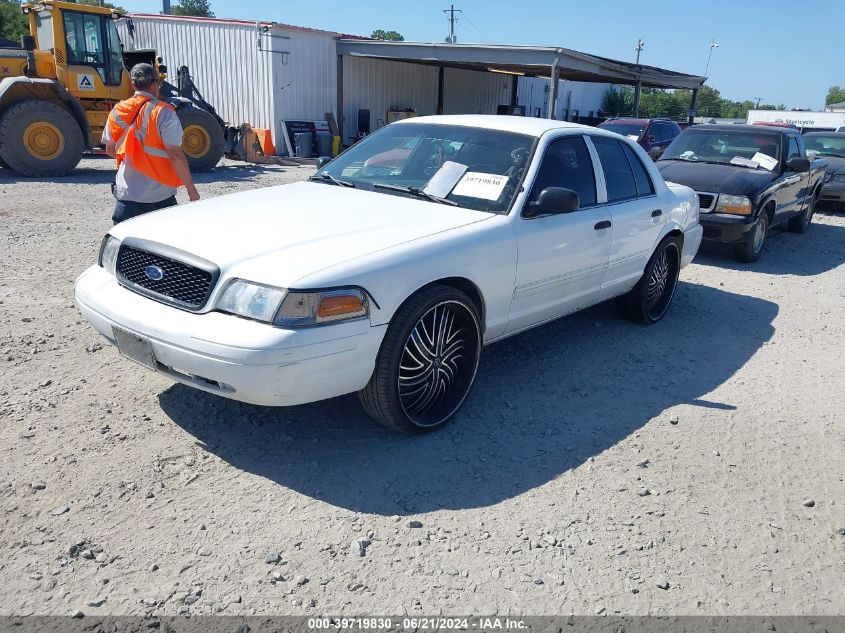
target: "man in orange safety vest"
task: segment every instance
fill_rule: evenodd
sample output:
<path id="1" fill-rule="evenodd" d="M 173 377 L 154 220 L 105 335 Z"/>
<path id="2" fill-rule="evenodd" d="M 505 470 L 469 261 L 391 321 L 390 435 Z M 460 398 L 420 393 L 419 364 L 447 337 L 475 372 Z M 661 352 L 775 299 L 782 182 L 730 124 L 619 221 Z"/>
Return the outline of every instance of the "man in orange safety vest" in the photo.
<path id="1" fill-rule="evenodd" d="M 129 73 L 135 92 L 133 96 L 117 104 L 110 113 L 102 137 L 108 155 L 116 158 L 118 169 L 113 189 L 116 200 L 115 210 L 112 218 L 115 223 L 152 211 L 176 205 L 175 193 L 181 184 L 186 187 L 190 201 L 198 200 L 200 196 L 193 182 L 186 157 L 181 148 L 183 131 L 175 108 L 160 99 L 159 77 L 152 65 L 142 63 L 134 66 Z"/>

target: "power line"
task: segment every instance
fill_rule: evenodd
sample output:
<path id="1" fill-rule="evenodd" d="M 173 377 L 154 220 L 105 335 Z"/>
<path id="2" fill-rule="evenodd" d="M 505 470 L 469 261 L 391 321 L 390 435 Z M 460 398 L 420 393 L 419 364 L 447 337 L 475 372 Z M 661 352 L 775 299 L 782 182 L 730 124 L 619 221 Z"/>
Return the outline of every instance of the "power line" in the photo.
<path id="1" fill-rule="evenodd" d="M 447 40 L 450 43 L 456 43 L 455 26 L 457 19 L 455 16 L 456 13 L 460 13 L 463 14 L 463 11 L 459 9 L 455 9 L 454 5 L 452 4 L 449 9 L 444 9 L 443 12 L 449 14 L 450 30 L 450 34 Z"/>

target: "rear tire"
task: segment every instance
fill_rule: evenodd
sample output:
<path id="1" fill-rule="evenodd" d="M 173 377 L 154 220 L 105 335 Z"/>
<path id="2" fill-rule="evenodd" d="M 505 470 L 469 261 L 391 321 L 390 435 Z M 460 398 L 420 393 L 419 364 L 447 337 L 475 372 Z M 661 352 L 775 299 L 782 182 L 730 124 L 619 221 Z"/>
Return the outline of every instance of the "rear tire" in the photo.
<path id="1" fill-rule="evenodd" d="M 183 130 L 183 143 L 182 147 L 187 159 L 190 170 L 194 173 L 208 172 L 218 164 L 223 155 L 225 142 L 224 130 L 215 117 L 198 107 L 186 106 L 177 111 Z"/>
<path id="2" fill-rule="evenodd" d="M 749 263 L 755 262 L 760 258 L 767 235 L 769 224 L 769 216 L 764 210 L 760 215 L 757 221 L 745 240 L 735 246 L 735 255 L 736 259 L 742 262 Z"/>
<path id="3" fill-rule="evenodd" d="M 815 210 L 816 199 L 817 197 L 814 193 L 807 204 L 807 208 L 800 214 L 790 219 L 788 223 L 788 230 L 793 233 L 802 234 L 809 230 Z"/>
<path id="4" fill-rule="evenodd" d="M 680 269 L 681 255 L 681 239 L 668 235 L 658 246 L 646 266 L 642 276 L 632 290 L 617 299 L 616 304 L 621 315 L 629 320 L 648 325 L 654 324 L 661 320 L 668 310 L 675 292 Z"/>
<path id="5" fill-rule="evenodd" d="M 29 177 L 58 177 L 72 173 L 81 159 L 84 148 L 83 134 L 77 122 L 68 110 L 54 103 L 43 100 L 28 100 L 10 107 L 0 119 L 0 159 L 10 168 L 21 175 Z"/>
<path id="6" fill-rule="evenodd" d="M 477 308 L 466 294 L 449 286 L 434 284 L 423 289 L 409 299 L 394 316 L 388 328 L 376 361 L 374 372 L 367 386 L 358 393 L 359 400 L 368 415 L 387 428 L 407 434 L 419 434 L 431 432 L 447 424 L 461 407 L 473 385 L 478 366 L 482 342 L 480 322 Z"/>

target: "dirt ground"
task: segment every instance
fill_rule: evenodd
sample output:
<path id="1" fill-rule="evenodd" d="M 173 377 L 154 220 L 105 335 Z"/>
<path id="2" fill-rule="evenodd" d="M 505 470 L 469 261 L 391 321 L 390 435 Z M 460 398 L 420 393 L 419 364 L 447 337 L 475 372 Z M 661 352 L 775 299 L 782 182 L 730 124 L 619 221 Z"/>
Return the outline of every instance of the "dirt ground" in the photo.
<path id="1" fill-rule="evenodd" d="M 683 275 L 673 306 L 663 323 L 649 329 L 618 320 L 606 304 L 486 348 L 475 389 L 454 425 L 431 436 L 408 439 L 371 424 L 352 396 L 286 410 L 243 405 L 179 386 L 122 358 L 83 322 L 73 303 L 73 279 L 95 260 L 100 240 L 110 226 L 112 162 L 86 158 L 78 175 L 59 182 L 20 180 L 0 170 L 0 614 L 211 614 L 494 614 L 842 614 L 845 605 L 845 215 L 819 215 L 806 236 L 774 231 L 760 263 L 738 265 L 719 248 L 705 248 Z M 205 197 L 303 179 L 312 170 L 227 164 L 198 180 Z"/>

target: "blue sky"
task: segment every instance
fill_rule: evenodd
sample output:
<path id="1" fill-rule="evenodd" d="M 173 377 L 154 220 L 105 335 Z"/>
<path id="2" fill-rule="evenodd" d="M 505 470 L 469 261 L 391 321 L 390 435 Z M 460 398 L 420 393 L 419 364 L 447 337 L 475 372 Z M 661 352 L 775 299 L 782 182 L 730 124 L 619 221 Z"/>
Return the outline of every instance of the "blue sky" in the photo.
<path id="1" fill-rule="evenodd" d="M 634 61 L 637 38 L 642 37 L 645 43 L 640 62 L 695 74 L 704 74 L 712 36 L 718 44 L 710 63 L 708 84 L 720 90 L 723 97 L 735 100 L 762 98 L 762 103 L 784 104 L 788 107 L 821 108 L 829 85 L 845 85 L 845 0 L 707 0 L 696 2 L 661 0 L 613 0 L 572 2 L 565 0 L 458 0 L 454 5 L 462 10 L 457 27 L 458 42 L 555 45 L 623 60 Z M 442 41 L 448 33 L 448 22 L 443 10 L 449 2 L 387 0 L 293 0 L 210 0 L 217 17 L 268 20 L 368 36 L 376 28 L 399 31 L 408 41 Z M 128 11 L 160 12 L 161 0 L 119 0 Z"/>

